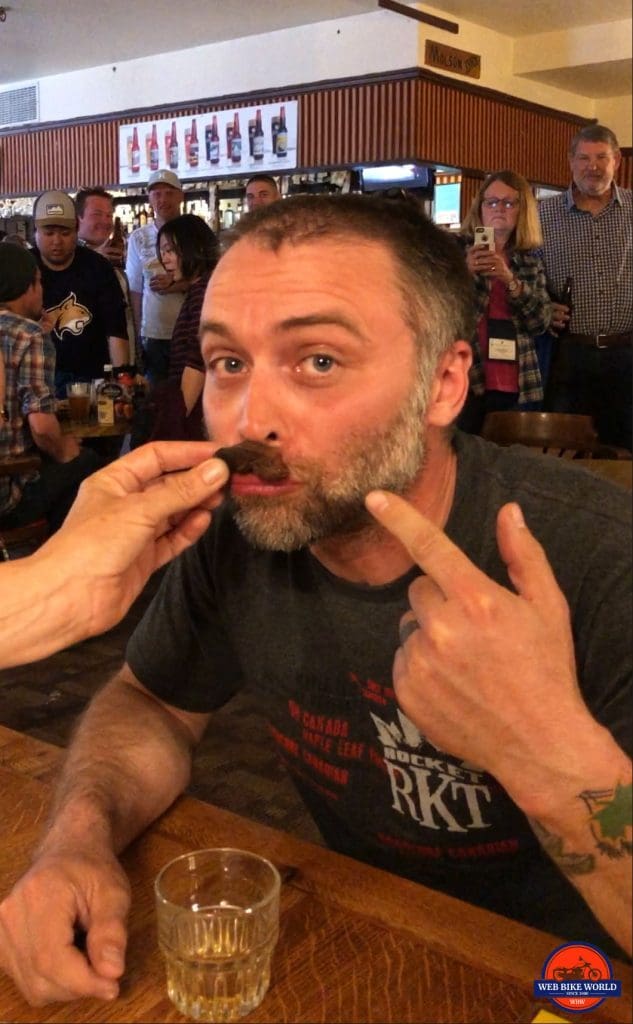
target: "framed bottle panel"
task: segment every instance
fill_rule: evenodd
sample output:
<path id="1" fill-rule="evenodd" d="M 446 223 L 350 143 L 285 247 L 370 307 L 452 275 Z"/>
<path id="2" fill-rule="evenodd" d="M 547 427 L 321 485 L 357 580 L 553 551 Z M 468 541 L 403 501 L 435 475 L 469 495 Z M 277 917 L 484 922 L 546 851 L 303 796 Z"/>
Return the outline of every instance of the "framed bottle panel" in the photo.
<path id="1" fill-rule="evenodd" d="M 122 185 L 146 183 L 154 170 L 170 168 L 182 180 L 222 178 L 260 172 L 273 174 L 286 173 L 297 166 L 298 101 L 288 101 L 282 104 L 261 104 L 257 106 L 235 108 L 188 116 L 127 124 L 119 127 L 119 180 Z"/>

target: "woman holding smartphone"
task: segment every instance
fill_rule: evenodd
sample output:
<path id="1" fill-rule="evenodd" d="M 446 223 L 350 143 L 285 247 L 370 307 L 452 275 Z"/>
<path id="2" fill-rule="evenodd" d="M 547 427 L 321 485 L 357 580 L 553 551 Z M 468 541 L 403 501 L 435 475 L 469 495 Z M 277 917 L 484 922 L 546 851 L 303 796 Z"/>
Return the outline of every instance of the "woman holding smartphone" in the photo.
<path id="1" fill-rule="evenodd" d="M 476 332 L 472 340 L 473 354 L 469 397 L 457 425 L 466 430 L 478 434 L 487 412 L 503 410 L 532 410 L 542 408 L 544 385 L 535 339 L 547 330 L 553 313 L 547 289 L 543 262 L 537 251 L 543 243 L 536 200 L 526 179 L 512 171 L 502 170 L 490 175 L 484 182 L 462 226 L 468 268 L 473 278 L 478 317 Z"/>

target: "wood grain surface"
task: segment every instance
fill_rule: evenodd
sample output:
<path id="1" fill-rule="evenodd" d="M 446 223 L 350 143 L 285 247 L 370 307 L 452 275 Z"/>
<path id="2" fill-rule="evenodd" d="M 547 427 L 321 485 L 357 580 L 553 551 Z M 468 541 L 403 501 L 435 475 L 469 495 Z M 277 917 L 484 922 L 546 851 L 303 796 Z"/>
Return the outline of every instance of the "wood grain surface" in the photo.
<path id="1" fill-rule="evenodd" d="M 533 1000 L 531 987 L 549 953 L 561 940 L 487 912 L 194 799 L 184 796 L 124 853 L 123 862 L 132 882 L 133 898 L 126 972 L 120 997 L 113 1003 L 85 1000 L 35 1009 L 28 1006 L 8 978 L 0 975 L 0 1020 L 20 1022 L 176 1022 L 185 1020 L 167 999 L 154 919 L 152 882 L 162 864 L 188 850 L 213 846 L 234 846 L 266 855 L 279 867 L 283 878 L 280 939 L 274 956 L 271 987 L 261 1006 L 245 1019 L 254 1022 L 411 1022 L 459 1024 L 528 1022 L 545 1003 Z M 57 748 L 0 726 L 0 829 L 0 892 L 3 896 L 29 863 L 29 853 L 44 826 L 50 789 L 61 756 Z M 583 1021 L 631 1021 L 631 968 L 614 961 L 615 976 L 623 982 L 623 995 L 582 1016 Z"/>

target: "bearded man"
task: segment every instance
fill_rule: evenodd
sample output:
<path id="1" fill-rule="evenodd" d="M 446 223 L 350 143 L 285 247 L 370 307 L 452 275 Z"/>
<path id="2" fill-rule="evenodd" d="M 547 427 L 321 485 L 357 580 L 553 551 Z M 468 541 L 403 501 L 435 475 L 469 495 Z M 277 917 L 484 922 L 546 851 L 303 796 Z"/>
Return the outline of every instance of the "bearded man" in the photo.
<path id="1" fill-rule="evenodd" d="M 351 196 L 293 198 L 261 209 L 241 221 L 210 282 L 202 313 L 201 342 L 206 372 L 203 400 L 208 431 L 232 470 L 227 501 L 214 514 L 210 530 L 171 566 L 153 603 L 129 644 L 126 665 L 92 702 L 75 736 L 57 792 L 54 818 L 31 869 L 0 907 L 1 958 L 28 998 L 44 1001 L 86 994 L 115 999 L 123 970 L 129 886 L 115 855 L 174 800 L 188 782 L 192 752 L 213 710 L 229 699 L 247 679 L 258 690 L 281 755 L 328 844 L 339 851 L 568 938 L 627 948 L 630 843 L 606 854 L 591 828 L 586 800 L 597 793 L 617 818 L 630 784 L 630 644 L 627 639 L 630 593 L 622 563 L 629 548 L 629 505 L 625 492 L 552 458 L 498 447 L 452 430 L 467 393 L 473 306 L 465 262 L 453 239 L 421 215 L 416 203 Z M 71 949 L 73 924 L 87 921 L 89 960 Z M 50 972 L 34 947 L 55 950 Z"/>

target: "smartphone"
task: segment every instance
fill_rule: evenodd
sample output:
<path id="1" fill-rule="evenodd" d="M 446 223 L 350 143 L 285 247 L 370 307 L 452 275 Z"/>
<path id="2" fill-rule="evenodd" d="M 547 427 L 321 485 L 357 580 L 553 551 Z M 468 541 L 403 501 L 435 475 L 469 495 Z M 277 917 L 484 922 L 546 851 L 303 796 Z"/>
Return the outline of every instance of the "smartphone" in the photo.
<path id="1" fill-rule="evenodd" d="M 494 236 L 494 228 L 490 227 L 476 226 L 474 230 L 474 245 L 479 246 L 484 245 L 490 251 L 494 251 L 495 247 Z"/>

